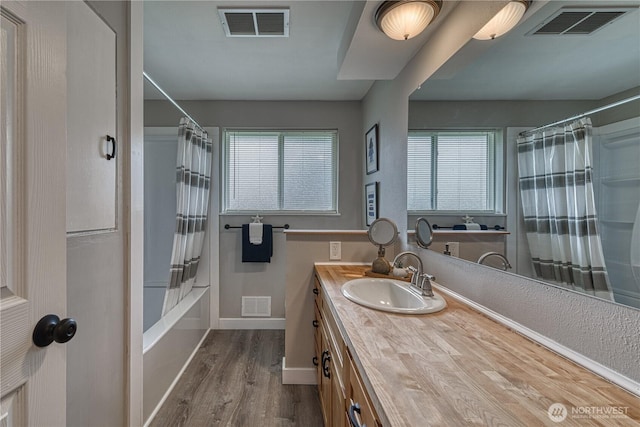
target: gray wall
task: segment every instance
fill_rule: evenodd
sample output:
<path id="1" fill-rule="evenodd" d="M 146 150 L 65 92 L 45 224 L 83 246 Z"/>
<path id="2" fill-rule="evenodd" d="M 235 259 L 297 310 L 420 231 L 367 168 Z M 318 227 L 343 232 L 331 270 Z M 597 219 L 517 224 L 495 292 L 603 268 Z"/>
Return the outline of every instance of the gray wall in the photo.
<path id="1" fill-rule="evenodd" d="M 203 126 L 220 127 L 222 133 L 224 127 L 292 129 L 339 129 L 339 215 L 328 215 L 264 216 L 263 222 L 279 226 L 288 223 L 292 229 L 363 229 L 362 188 L 363 152 L 362 111 L 360 102 L 279 102 L 257 101 L 253 102 L 237 101 L 180 101 L 181 106 Z M 242 263 L 240 258 L 241 232 L 237 229 L 224 230 L 225 223 L 235 226 L 249 222 L 249 215 L 220 215 L 220 287 L 219 296 L 220 318 L 241 318 L 241 296 L 271 296 L 272 302 L 271 318 L 285 318 L 284 304 L 286 265 L 286 248 L 284 235 L 278 229 L 274 233 L 274 256 L 269 264 Z M 160 126 L 176 126 L 181 114 L 166 101 L 145 101 L 145 127 Z M 220 185 L 220 167 L 212 174 L 218 178 L 214 185 Z"/>
<path id="2" fill-rule="evenodd" d="M 575 350 L 590 359 L 635 381 L 640 381 L 638 369 L 640 343 L 638 310 L 588 297 L 464 261 L 437 254 L 433 251 L 416 249 L 420 252 L 429 272 L 434 273 L 442 283 L 462 295 L 483 305 L 562 345 Z M 376 82 L 364 100 L 363 111 L 363 131 L 377 121 L 381 128 L 381 151 L 386 157 L 378 174 L 363 177 L 368 181 L 381 181 L 381 212 L 406 226 L 406 173 L 406 145 L 398 141 L 406 141 L 409 119 L 408 96 L 416 88 L 476 33 L 494 11 L 484 3 L 462 2 L 439 24 L 438 31 L 416 55 L 395 80 L 387 82 Z M 468 23 L 464 28 L 455 25 L 460 19 Z M 566 118 L 562 115 L 548 118 L 552 121 Z M 532 123 L 518 123 L 533 126 L 543 124 L 536 121 Z M 439 116 L 445 121 L 451 123 L 447 117 Z"/>

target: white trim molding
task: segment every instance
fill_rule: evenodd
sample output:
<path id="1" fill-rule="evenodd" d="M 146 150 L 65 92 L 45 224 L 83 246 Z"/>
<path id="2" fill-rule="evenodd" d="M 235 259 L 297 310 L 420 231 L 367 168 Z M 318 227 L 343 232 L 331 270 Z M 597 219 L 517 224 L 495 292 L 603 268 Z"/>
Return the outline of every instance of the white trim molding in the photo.
<path id="1" fill-rule="evenodd" d="M 286 368 L 286 359 L 287 358 L 283 357 L 282 362 L 282 384 L 312 385 L 317 385 L 316 368 Z"/>
<path id="2" fill-rule="evenodd" d="M 285 330 L 285 318 L 220 318 L 218 323 L 219 329 L 234 330 Z"/>

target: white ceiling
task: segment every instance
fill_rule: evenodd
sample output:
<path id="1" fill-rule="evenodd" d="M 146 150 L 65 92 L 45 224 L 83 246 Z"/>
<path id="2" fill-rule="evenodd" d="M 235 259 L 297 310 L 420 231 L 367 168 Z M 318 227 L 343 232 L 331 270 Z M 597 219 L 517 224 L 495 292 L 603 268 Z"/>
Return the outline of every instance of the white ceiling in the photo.
<path id="1" fill-rule="evenodd" d="M 311 0 L 268 1 L 155 1 L 145 0 L 144 67 L 146 72 L 176 100 L 361 100 L 375 80 L 394 78 L 438 27 L 439 22 L 457 5 L 457 1 L 445 0 L 442 12 L 422 35 L 406 42 L 389 40 L 377 29 L 372 18 L 381 1 Z M 609 0 L 583 2 L 535 1 L 520 26 L 505 36 L 490 42 L 471 41 L 421 87 L 411 99 L 446 100 L 504 99 L 596 99 L 640 85 L 640 13 L 638 9 L 591 36 L 564 36 L 528 37 L 524 35 L 564 4 L 610 5 Z M 290 10 L 290 36 L 286 38 L 226 38 L 217 12 L 217 6 L 276 7 L 288 6 Z M 146 83 L 145 99 L 161 99 L 161 95 Z M 623 1 L 615 3 L 640 5 L 640 1 Z"/>
<path id="2" fill-rule="evenodd" d="M 598 100 L 625 90 L 640 86 L 640 9 L 640 1 L 589 1 L 554 1 L 534 3 L 521 22 L 519 26 L 504 36 L 492 41 L 472 40 L 458 52 L 432 76 L 410 97 L 414 100 Z M 527 36 L 529 32 L 534 31 L 547 19 L 563 7 L 626 6 L 637 7 L 618 19 L 589 35 L 548 35 Z"/>

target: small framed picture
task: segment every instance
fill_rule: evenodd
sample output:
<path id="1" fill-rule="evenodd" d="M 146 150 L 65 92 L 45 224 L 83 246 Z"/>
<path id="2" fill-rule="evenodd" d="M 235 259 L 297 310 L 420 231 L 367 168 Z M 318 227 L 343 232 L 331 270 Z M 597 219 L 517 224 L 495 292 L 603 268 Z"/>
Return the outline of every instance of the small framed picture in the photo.
<path id="1" fill-rule="evenodd" d="M 373 182 L 375 183 L 365 184 L 365 201 L 366 221 L 366 225 L 370 226 L 372 222 L 378 218 L 378 199 L 377 195 L 379 182 Z"/>
<path id="2" fill-rule="evenodd" d="M 365 142 L 366 164 L 366 175 L 371 174 L 378 171 L 378 124 L 376 124 L 368 130 L 365 135 Z"/>

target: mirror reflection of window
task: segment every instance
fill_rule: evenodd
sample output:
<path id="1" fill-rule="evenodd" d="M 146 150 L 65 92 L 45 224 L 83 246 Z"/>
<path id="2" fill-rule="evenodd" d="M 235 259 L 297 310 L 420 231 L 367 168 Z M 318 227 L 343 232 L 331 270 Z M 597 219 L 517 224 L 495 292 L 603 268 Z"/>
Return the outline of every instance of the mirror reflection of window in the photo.
<path id="1" fill-rule="evenodd" d="M 452 212 L 477 212 L 496 213 L 502 211 L 503 194 L 497 194 L 496 180 L 502 178 L 502 164 L 496 162 L 496 151 L 502 149 L 502 144 L 495 142 L 499 139 L 496 131 L 410 131 L 408 135 L 408 180 L 407 191 L 409 212 L 447 211 Z"/>

